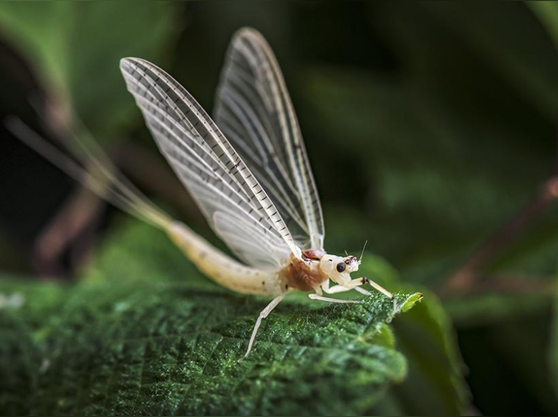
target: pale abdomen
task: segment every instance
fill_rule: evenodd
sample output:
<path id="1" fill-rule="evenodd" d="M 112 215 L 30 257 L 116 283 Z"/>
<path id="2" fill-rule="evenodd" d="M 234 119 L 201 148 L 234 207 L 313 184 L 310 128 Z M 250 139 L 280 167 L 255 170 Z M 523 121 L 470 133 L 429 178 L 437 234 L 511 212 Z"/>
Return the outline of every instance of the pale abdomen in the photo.
<path id="1" fill-rule="evenodd" d="M 191 260 L 204 274 L 219 284 L 234 291 L 245 294 L 268 295 L 278 295 L 285 292 L 277 271 L 266 271 L 243 265 L 216 248 L 181 222 L 174 221 L 167 229 L 167 233 L 172 240 Z"/>

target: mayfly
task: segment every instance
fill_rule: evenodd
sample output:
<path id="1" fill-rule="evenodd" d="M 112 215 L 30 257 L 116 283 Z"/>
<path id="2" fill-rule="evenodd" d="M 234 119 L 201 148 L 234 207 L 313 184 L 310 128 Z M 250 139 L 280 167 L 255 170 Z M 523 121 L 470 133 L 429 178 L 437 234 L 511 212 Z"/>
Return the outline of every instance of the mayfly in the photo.
<path id="1" fill-rule="evenodd" d="M 235 34 L 228 50 L 217 94 L 214 119 L 210 118 L 188 91 L 163 70 L 143 59 L 123 58 L 120 67 L 128 89 L 134 97 L 160 150 L 191 195 L 214 231 L 240 260 L 234 259 L 213 246 L 182 223 L 173 219 L 149 200 L 121 175 L 99 148 L 80 139 L 71 144 L 73 152 L 86 167 L 80 166 L 50 146 L 19 121 L 11 120 L 10 127 L 21 139 L 106 199 L 134 215 L 162 229 L 204 274 L 221 285 L 239 293 L 272 296 L 272 300 L 259 314 L 248 344 L 246 355 L 251 351 L 262 320 L 292 291 L 310 291 L 309 297 L 314 300 L 337 303 L 357 303 L 361 301 L 337 299 L 323 296 L 353 290 L 366 295 L 371 293 L 360 286 L 367 284 L 394 300 L 391 293 L 367 278 L 351 278 L 351 274 L 359 269 L 362 257 L 329 255 L 324 249 L 324 225 L 319 198 L 294 110 L 281 72 L 271 49 L 261 34 L 254 29 L 244 28 Z"/>

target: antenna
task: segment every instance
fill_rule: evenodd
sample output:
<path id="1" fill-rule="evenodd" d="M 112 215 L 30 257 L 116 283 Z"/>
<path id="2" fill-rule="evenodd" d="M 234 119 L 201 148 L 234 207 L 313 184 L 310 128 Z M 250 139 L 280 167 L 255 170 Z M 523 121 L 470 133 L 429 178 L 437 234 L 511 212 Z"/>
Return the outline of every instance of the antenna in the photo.
<path id="1" fill-rule="evenodd" d="M 363 258 L 364 251 L 368 242 L 368 240 L 366 240 L 363 246 L 359 260 L 359 263 L 362 262 L 362 258 Z"/>

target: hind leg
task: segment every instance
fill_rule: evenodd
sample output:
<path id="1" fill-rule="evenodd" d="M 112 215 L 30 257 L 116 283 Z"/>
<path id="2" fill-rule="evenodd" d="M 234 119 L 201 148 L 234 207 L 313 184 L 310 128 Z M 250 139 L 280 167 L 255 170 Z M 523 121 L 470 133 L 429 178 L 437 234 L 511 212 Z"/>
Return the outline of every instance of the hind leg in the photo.
<path id="1" fill-rule="evenodd" d="M 249 354 L 252 349 L 257 333 L 263 319 L 267 317 L 273 310 L 283 299 L 285 296 L 285 294 L 282 294 L 271 301 L 260 313 L 257 320 L 251 335 L 247 350 L 245 354 L 245 358 Z"/>

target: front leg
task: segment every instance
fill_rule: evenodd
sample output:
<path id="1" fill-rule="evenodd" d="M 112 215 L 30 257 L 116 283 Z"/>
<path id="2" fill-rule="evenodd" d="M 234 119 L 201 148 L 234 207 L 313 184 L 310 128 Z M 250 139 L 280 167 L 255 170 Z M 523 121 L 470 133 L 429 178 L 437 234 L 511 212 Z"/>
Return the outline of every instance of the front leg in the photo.
<path id="1" fill-rule="evenodd" d="M 378 284 L 371 280 L 366 277 L 354 279 L 348 283 L 352 283 L 356 281 L 360 281 L 361 285 L 368 284 L 391 300 L 393 301 L 393 313 L 395 314 L 397 310 L 397 301 L 393 294 Z M 357 282 L 353 288 L 342 289 L 337 291 L 338 292 L 346 291 L 350 289 L 355 289 L 355 290 L 364 294 L 370 295 L 371 293 L 359 287 Z M 324 291 L 331 293 L 331 291 L 337 288 L 339 286 L 335 286 L 330 289 L 328 284 L 327 291 L 324 287 Z"/>
<path id="2" fill-rule="evenodd" d="M 346 300 L 324 297 L 322 295 L 322 290 L 329 294 L 333 294 L 341 292 L 348 291 L 353 289 L 358 290 L 368 295 L 371 293 L 358 287 L 358 285 L 362 285 L 362 280 L 355 279 L 349 282 L 347 286 L 336 285 L 336 286 L 329 288 L 329 280 L 327 280 L 319 286 L 315 288 L 316 294 L 309 294 L 310 299 L 333 303 L 352 303 L 359 304 L 363 302 L 362 300 Z"/>
<path id="3" fill-rule="evenodd" d="M 330 288 L 329 285 L 329 280 L 324 282 L 322 285 L 323 291 L 329 294 L 333 294 L 348 291 L 353 289 L 361 293 L 366 295 L 370 295 L 370 292 L 360 288 L 361 285 L 368 284 L 372 286 L 375 289 L 383 294 L 391 300 L 395 299 L 394 298 L 393 294 L 378 284 L 371 280 L 365 277 L 353 279 L 344 285 L 337 285 Z"/>
<path id="4" fill-rule="evenodd" d="M 369 284 L 378 291 L 380 292 L 390 299 L 394 301 L 394 311 L 396 307 L 394 295 L 373 281 L 365 277 L 350 280 L 346 285 L 336 285 L 330 288 L 329 285 L 329 280 L 324 281 L 321 285 L 315 288 L 316 294 L 309 294 L 310 299 L 323 301 L 337 303 L 360 303 L 363 301 L 351 300 L 342 300 L 325 297 L 322 296 L 322 291 L 328 294 L 334 294 L 349 291 L 353 289 L 365 295 L 372 295 L 369 291 L 359 287 L 362 285 Z"/>
<path id="5" fill-rule="evenodd" d="M 367 283 L 371 286 L 378 291 L 383 294 L 391 300 L 395 300 L 393 294 L 378 284 L 371 280 L 365 277 L 362 278 L 359 278 L 362 280 L 363 284 Z"/>
<path id="6" fill-rule="evenodd" d="M 322 289 L 327 293 L 331 293 L 329 287 L 329 279 L 320 285 L 313 289 L 317 292 L 314 294 L 310 294 L 308 295 L 310 299 L 333 303 L 352 303 L 359 304 L 364 301 L 358 300 L 346 300 L 324 297 Z M 349 290 L 349 288 L 345 290 Z"/>
<path id="7" fill-rule="evenodd" d="M 353 279 L 344 285 L 336 285 L 330 288 L 329 285 L 329 280 L 325 281 L 322 285 L 323 291 L 329 294 L 334 294 L 349 291 L 353 289 L 361 293 L 366 295 L 370 295 L 371 293 L 359 287 L 364 284 L 368 283 L 369 280 L 366 278 L 356 278 L 358 279 Z"/>
<path id="8" fill-rule="evenodd" d="M 364 302 L 361 300 L 347 300 L 324 297 L 317 294 L 309 294 L 308 297 L 313 300 L 317 300 L 327 302 L 333 303 L 354 304 L 361 304 Z"/>

